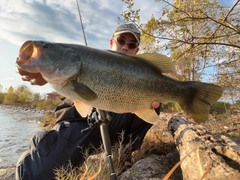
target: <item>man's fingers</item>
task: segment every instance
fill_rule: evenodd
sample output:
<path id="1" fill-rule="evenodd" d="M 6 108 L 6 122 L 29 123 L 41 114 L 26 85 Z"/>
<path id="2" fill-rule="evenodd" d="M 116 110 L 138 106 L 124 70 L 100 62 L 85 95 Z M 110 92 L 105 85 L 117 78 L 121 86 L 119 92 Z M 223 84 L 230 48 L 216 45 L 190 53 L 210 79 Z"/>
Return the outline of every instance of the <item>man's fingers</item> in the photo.
<path id="1" fill-rule="evenodd" d="M 20 68 L 16 68 L 16 72 L 20 74 L 23 81 L 27 81 L 32 85 L 39 85 L 41 86 L 46 84 L 47 82 L 42 76 L 40 73 L 33 73 L 22 70 Z"/>
<path id="2" fill-rule="evenodd" d="M 22 78 L 23 81 L 30 81 L 31 79 L 29 76 L 23 75 Z"/>
<path id="3" fill-rule="evenodd" d="M 153 108 L 158 108 L 160 104 L 158 101 L 153 101 L 155 102 L 151 102 L 153 103 L 151 104 Z"/>
<path id="4" fill-rule="evenodd" d="M 40 85 L 36 82 L 38 81 L 34 78 L 29 81 L 31 85 Z"/>
<path id="5" fill-rule="evenodd" d="M 25 75 L 29 74 L 29 72 L 22 70 L 18 68 L 16 68 L 16 73 L 17 73 L 21 75 Z"/>

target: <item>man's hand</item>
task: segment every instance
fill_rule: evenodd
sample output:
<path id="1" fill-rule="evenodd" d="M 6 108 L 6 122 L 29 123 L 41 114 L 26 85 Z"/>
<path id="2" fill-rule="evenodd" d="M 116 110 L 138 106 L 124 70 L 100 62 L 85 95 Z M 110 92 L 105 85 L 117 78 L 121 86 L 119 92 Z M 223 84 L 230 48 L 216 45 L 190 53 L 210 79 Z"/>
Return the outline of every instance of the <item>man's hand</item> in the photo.
<path id="1" fill-rule="evenodd" d="M 31 85 L 39 85 L 41 86 L 46 84 L 48 82 L 44 79 L 43 79 L 42 75 L 39 73 L 32 73 L 22 70 L 18 68 L 16 70 L 17 74 L 18 72 L 21 76 L 23 81 L 27 81 L 30 82 Z"/>

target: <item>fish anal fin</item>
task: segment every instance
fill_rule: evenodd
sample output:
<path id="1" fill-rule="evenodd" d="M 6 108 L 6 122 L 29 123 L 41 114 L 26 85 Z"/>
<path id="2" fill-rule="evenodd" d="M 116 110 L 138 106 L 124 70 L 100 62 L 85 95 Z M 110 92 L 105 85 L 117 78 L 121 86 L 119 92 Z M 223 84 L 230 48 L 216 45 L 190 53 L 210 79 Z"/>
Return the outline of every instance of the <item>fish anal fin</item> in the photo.
<path id="1" fill-rule="evenodd" d="M 158 119 L 159 121 L 159 117 L 156 112 L 153 108 L 148 108 L 150 109 L 145 109 L 134 112 L 134 114 L 135 114 L 140 118 L 145 121 L 151 124 L 154 124 Z"/>
<path id="2" fill-rule="evenodd" d="M 75 104 L 76 109 L 82 117 L 87 117 L 87 115 L 90 115 L 92 111 L 92 107 L 79 101 L 74 101 L 74 106 Z"/>
<path id="3" fill-rule="evenodd" d="M 171 59 L 167 56 L 162 54 L 154 53 L 143 53 L 145 54 L 141 54 L 135 55 L 138 57 L 146 60 L 154 65 L 159 68 L 162 73 L 175 73 L 176 71 L 175 67 Z"/>

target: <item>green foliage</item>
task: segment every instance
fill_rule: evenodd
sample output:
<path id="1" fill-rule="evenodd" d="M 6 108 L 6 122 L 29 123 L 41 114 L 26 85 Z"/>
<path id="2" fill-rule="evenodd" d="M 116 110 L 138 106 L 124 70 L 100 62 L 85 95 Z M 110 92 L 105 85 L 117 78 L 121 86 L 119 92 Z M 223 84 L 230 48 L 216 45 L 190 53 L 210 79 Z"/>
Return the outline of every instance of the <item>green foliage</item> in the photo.
<path id="1" fill-rule="evenodd" d="M 49 112 L 45 114 L 44 115 L 44 121 L 40 122 L 40 127 L 41 125 L 42 130 L 49 130 L 53 129 L 53 128 L 56 124 L 56 120 L 55 113 Z"/>
<path id="2" fill-rule="evenodd" d="M 140 9 L 134 10 L 133 9 L 134 5 L 134 1 L 132 0 L 122 0 L 122 2 L 125 2 L 127 6 L 127 8 L 121 15 L 123 16 L 124 20 L 130 22 L 130 21 L 135 22 L 139 22 L 140 20 L 140 14 L 139 16 Z M 120 18 L 118 18 L 119 20 L 120 22 Z"/>
<path id="3" fill-rule="evenodd" d="M 40 109 L 53 109 L 62 102 L 61 101 L 60 99 L 56 100 L 46 99 L 44 100 L 39 101 L 36 103 L 35 101 L 34 105 L 35 103 L 35 108 Z"/>
<path id="4" fill-rule="evenodd" d="M 170 102 L 166 104 L 162 104 L 163 110 L 165 112 L 182 112 L 183 111 L 181 107 L 178 103 L 172 102 Z"/>
<path id="5" fill-rule="evenodd" d="M 0 104 L 2 104 L 4 99 L 5 94 L 3 92 L 3 87 L 4 86 L 0 85 Z"/>
<path id="6" fill-rule="evenodd" d="M 226 113 L 228 109 L 229 109 L 231 105 L 230 103 L 222 102 L 218 102 L 214 103 L 211 107 L 210 105 L 210 110 L 209 110 L 211 114 L 222 114 Z"/>
<path id="7" fill-rule="evenodd" d="M 14 90 L 14 92 L 16 97 L 15 102 L 17 104 L 22 104 L 29 105 L 32 100 L 32 96 L 33 94 L 27 86 L 23 85 L 20 86 L 16 88 L 18 89 Z"/>
<path id="8" fill-rule="evenodd" d="M 146 23 L 141 23 L 140 9 L 134 9 L 134 0 L 123 0 L 127 5 L 126 9 L 121 14 L 124 20 L 128 22 L 130 21 L 136 24 L 142 31 L 142 41 L 140 49 L 149 52 L 159 52 L 170 53 L 177 70 L 177 74 L 172 74 L 172 76 L 180 80 L 203 80 L 216 83 L 221 86 L 225 87 L 225 96 L 230 95 L 236 98 L 236 94 L 240 94 L 239 83 L 240 85 L 240 46 L 239 41 L 240 37 L 239 24 L 239 13 L 240 11 L 239 0 L 231 7 L 227 7 L 216 0 L 187 0 L 183 1 L 177 0 L 173 1 L 161 0 L 155 0 L 156 4 L 161 3 L 159 7 L 158 13 L 157 15 L 155 6 L 149 14 L 153 14 Z M 162 17 L 159 17 L 159 13 L 161 13 Z"/>
<path id="9" fill-rule="evenodd" d="M 14 89 L 11 85 L 8 89 L 8 90 L 5 96 L 4 95 L 3 104 L 12 105 L 16 105 L 16 98 L 17 100 L 16 93 L 15 94 Z"/>
<path id="10" fill-rule="evenodd" d="M 222 102 L 217 102 L 210 106 L 210 108 L 209 113 L 212 114 L 216 115 L 219 114 L 223 114 L 227 112 L 227 110 L 229 110 L 231 105 L 230 103 Z M 163 109 L 162 111 L 165 112 L 183 112 L 183 111 L 181 107 L 178 103 L 172 102 L 170 102 L 162 105 Z M 237 104 L 234 105 L 237 106 Z"/>
<path id="11" fill-rule="evenodd" d="M 235 104 L 235 105 L 240 107 L 240 101 L 237 101 Z"/>
<path id="12" fill-rule="evenodd" d="M 57 105 L 61 103 L 61 100 L 59 99 L 54 100 L 48 99 L 42 99 L 39 93 L 35 93 L 31 91 L 28 87 L 24 85 L 19 85 L 15 90 L 12 86 L 8 88 L 7 93 L 4 93 L 0 92 L 0 103 L 7 105 L 19 106 L 23 106 L 28 107 L 40 109 L 54 109 Z"/>
<path id="13" fill-rule="evenodd" d="M 0 92 L 0 104 L 2 104 L 4 99 L 5 93 Z"/>

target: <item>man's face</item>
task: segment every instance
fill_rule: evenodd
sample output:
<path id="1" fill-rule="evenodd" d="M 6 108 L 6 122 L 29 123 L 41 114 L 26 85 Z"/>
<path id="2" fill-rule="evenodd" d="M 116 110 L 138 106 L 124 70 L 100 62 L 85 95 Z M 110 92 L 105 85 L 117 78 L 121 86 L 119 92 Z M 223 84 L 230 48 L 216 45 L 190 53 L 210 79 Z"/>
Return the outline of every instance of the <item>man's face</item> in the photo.
<path id="1" fill-rule="evenodd" d="M 113 37 L 110 41 L 110 46 L 112 50 L 117 52 L 126 54 L 133 55 L 137 54 L 138 50 L 139 50 L 137 41 L 135 37 L 130 33 L 124 33 Z M 123 43 L 126 42 L 128 43 Z M 119 39 L 119 43 L 118 41 Z"/>

